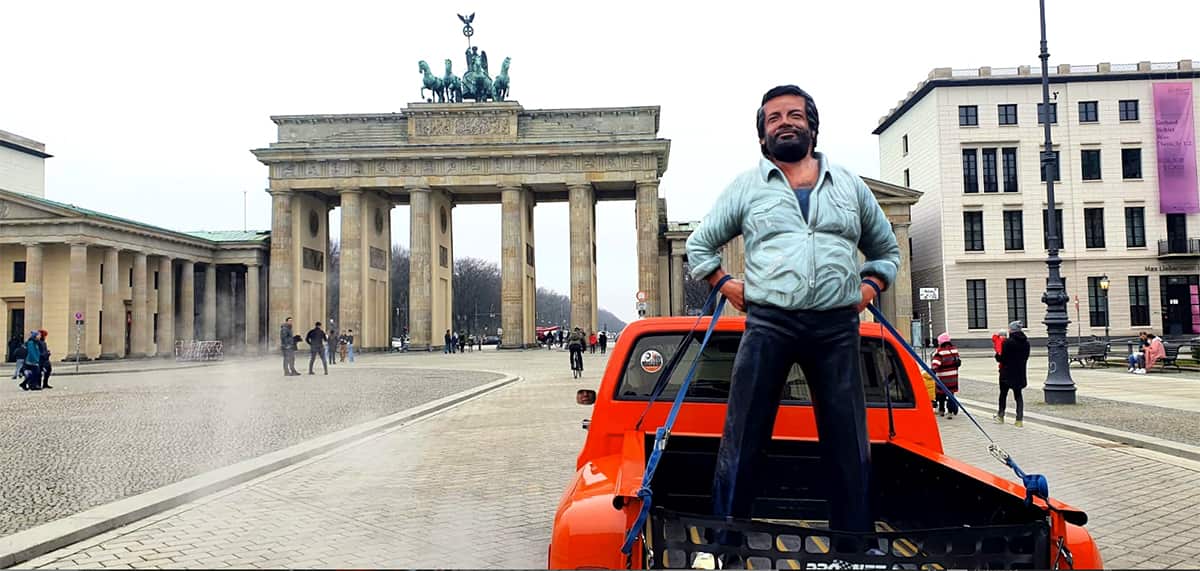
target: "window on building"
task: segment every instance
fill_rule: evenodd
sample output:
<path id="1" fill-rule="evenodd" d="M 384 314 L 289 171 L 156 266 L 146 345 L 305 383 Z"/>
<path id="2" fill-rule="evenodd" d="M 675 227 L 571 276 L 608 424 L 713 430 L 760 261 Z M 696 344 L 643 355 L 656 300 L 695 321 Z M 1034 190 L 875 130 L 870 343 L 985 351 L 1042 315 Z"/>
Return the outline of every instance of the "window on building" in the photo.
<path id="1" fill-rule="evenodd" d="M 1096 149 L 1086 149 L 1081 151 L 1082 176 L 1083 180 L 1101 180 L 1101 159 L 1100 150 Z"/>
<path id="2" fill-rule="evenodd" d="M 1008 322 L 1018 321 L 1023 324 L 1027 324 L 1026 287 L 1026 280 L 1022 278 L 1010 278 L 1006 280 L 1007 300 L 1008 314 L 1007 318 Z"/>
<path id="3" fill-rule="evenodd" d="M 1019 251 L 1024 249 L 1023 236 L 1023 211 L 1003 211 L 1003 226 L 1005 245 L 1005 251 Z"/>
<path id="4" fill-rule="evenodd" d="M 153 314 L 153 333 L 152 331 L 153 338 L 152 342 L 158 345 L 159 339 L 159 315 L 157 312 Z"/>
<path id="5" fill-rule="evenodd" d="M 1125 226 L 1127 247 L 1146 247 L 1144 215 L 1144 207 L 1125 207 Z"/>
<path id="6" fill-rule="evenodd" d="M 1103 208 L 1084 208 L 1085 224 L 1085 242 L 1087 248 L 1101 248 L 1105 247 Z"/>
<path id="7" fill-rule="evenodd" d="M 1062 209 L 1055 209 L 1056 235 L 1056 243 L 1059 250 L 1063 249 L 1063 242 L 1062 237 L 1064 234 L 1063 217 L 1063 213 Z M 1049 231 L 1048 224 L 1047 209 L 1042 209 L 1043 235 L 1043 243 L 1044 249 L 1049 249 Z"/>
<path id="8" fill-rule="evenodd" d="M 132 266 L 129 270 L 128 275 L 128 287 L 132 287 L 133 285 L 133 276 L 134 272 Z"/>
<path id="9" fill-rule="evenodd" d="M 17 261 L 13 263 L 13 283 L 26 283 L 26 269 L 27 265 L 25 261 Z"/>
<path id="10" fill-rule="evenodd" d="M 1092 327 L 1103 327 L 1108 326 L 1108 291 L 1101 287 L 1102 277 L 1093 276 L 1088 278 L 1088 284 L 1089 325 Z"/>
<path id="11" fill-rule="evenodd" d="M 907 188 L 911 188 L 910 170 L 905 168 L 903 172 L 903 176 L 904 186 Z"/>
<path id="12" fill-rule="evenodd" d="M 968 329 L 985 329 L 988 327 L 987 322 L 987 306 L 986 281 L 981 279 L 966 279 L 967 291 L 968 319 Z"/>
<path id="13" fill-rule="evenodd" d="M 909 151 L 908 138 L 907 134 L 902 136 L 902 154 L 907 155 Z"/>
<path id="14" fill-rule="evenodd" d="M 983 219 L 983 213 L 977 211 L 973 212 L 969 211 L 963 213 L 965 251 L 984 251 Z"/>
<path id="15" fill-rule="evenodd" d="M 104 325 L 103 312 L 101 309 L 98 313 L 97 324 L 98 322 L 98 338 L 103 340 L 104 330 Z"/>
<path id="16" fill-rule="evenodd" d="M 1129 286 L 1130 310 L 1131 326 L 1151 326 L 1150 317 L 1148 281 L 1148 276 L 1129 276 L 1128 280 Z"/>
<path id="17" fill-rule="evenodd" d="M 1003 170 L 1003 192 L 1018 192 L 1017 167 L 1017 148 L 1002 148 Z"/>
<path id="18" fill-rule="evenodd" d="M 1018 125 L 1017 114 L 1017 104 L 1000 104 L 998 107 L 998 121 L 1000 125 Z"/>
<path id="19" fill-rule="evenodd" d="M 1052 151 L 1053 155 L 1053 163 L 1049 165 L 1041 165 L 1041 176 L 1040 180 L 1043 182 L 1047 182 L 1047 169 L 1051 169 L 1054 176 L 1053 180 L 1057 181 L 1061 180 L 1061 169 L 1059 168 L 1060 162 L 1060 151 Z M 1039 162 L 1040 160 L 1040 153 L 1039 155 Z"/>
<path id="20" fill-rule="evenodd" d="M 1142 179 L 1142 171 L 1141 148 L 1126 148 L 1121 150 L 1122 158 L 1122 175 L 1124 179 Z"/>
<path id="21" fill-rule="evenodd" d="M 1119 121 L 1135 121 L 1139 119 L 1138 100 L 1119 100 Z"/>
<path id="22" fill-rule="evenodd" d="M 963 106 L 959 106 L 959 122 L 960 126 L 978 126 L 978 107 L 974 105 L 965 105 Z"/>
<path id="23" fill-rule="evenodd" d="M 1082 101 L 1078 103 L 1079 111 L 1079 119 L 1080 123 L 1089 123 L 1098 122 L 1098 101 Z"/>
<path id="24" fill-rule="evenodd" d="M 154 270 L 153 275 L 153 289 L 158 291 L 159 287 L 159 272 Z"/>
<path id="25" fill-rule="evenodd" d="M 99 267 L 99 270 L 100 284 L 104 284 L 104 265 L 102 262 Z"/>
<path id="26" fill-rule="evenodd" d="M 963 163 L 964 193 L 979 193 L 978 180 L 977 149 L 963 149 L 962 153 Z"/>
<path id="27" fill-rule="evenodd" d="M 993 193 L 998 192 L 997 167 L 997 156 L 995 148 L 982 148 L 983 168 L 984 192 Z"/>
<path id="28" fill-rule="evenodd" d="M 1050 124 L 1057 124 L 1057 103 L 1050 103 L 1049 114 Z M 1038 112 L 1038 123 L 1043 125 L 1046 121 L 1046 116 L 1044 104 L 1040 103 L 1037 104 Z"/>
<path id="29" fill-rule="evenodd" d="M 448 249 L 444 246 L 439 246 L 439 265 L 444 268 L 448 268 L 449 266 Z"/>

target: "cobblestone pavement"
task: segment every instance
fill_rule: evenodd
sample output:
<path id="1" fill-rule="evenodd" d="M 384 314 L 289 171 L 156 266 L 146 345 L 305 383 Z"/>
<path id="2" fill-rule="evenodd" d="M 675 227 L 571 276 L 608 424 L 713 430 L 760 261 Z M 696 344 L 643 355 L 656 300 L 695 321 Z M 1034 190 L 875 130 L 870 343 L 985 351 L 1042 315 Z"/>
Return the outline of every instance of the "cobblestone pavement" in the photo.
<path id="1" fill-rule="evenodd" d="M 590 410 L 572 403 L 575 389 L 596 386 L 602 357 L 587 355 L 585 379 L 574 382 L 567 374 L 565 352 L 524 352 L 462 357 L 453 367 L 481 367 L 524 375 L 524 380 L 424 420 L 30 561 L 25 566 L 66 568 L 299 567 L 410 567 L 543 568 L 554 509 L 570 478 L 584 435 L 578 423 Z M 1089 529 L 1099 541 L 1108 566 L 1133 567 L 1195 566 L 1200 554 L 1200 464 L 1029 423 L 1025 428 L 985 425 L 1027 471 L 1047 474 L 1053 495 L 1090 513 Z M 986 453 L 985 442 L 962 417 L 941 423 L 948 453 L 1010 479 L 1014 476 Z M 414 357 L 405 363 L 423 367 L 446 361 L 437 357 Z"/>
<path id="2" fill-rule="evenodd" d="M 1025 408 L 1029 411 L 1200 446 L 1200 422 L 1196 421 L 1200 408 L 1200 376 L 1190 372 L 1143 375 L 1128 374 L 1125 369 L 1118 366 L 1091 368 L 1072 367 L 1072 376 L 1077 386 L 1077 405 L 1045 405 L 1042 388 L 1046 371 L 1044 355 L 1039 358 L 1030 357 L 1029 385 L 1023 392 Z M 990 354 L 964 357 L 964 366 L 961 372 L 960 397 L 991 403 L 998 399 L 998 384 L 996 366 Z M 1011 415 L 1015 405 L 1011 395 L 1007 407 Z"/>
<path id="3" fill-rule="evenodd" d="M 193 369 L 127 374 L 101 374 L 51 379 L 55 389 L 25 393 L 14 382 L 0 385 L 0 512 L 0 535 L 5 535 L 311 439 L 317 436 L 419 405 L 498 378 L 497 374 L 478 372 L 455 374 L 439 370 L 374 369 L 370 362 L 385 362 L 380 358 L 364 360 L 355 365 L 331 367 L 330 375 L 283 377 L 274 358 Z"/>

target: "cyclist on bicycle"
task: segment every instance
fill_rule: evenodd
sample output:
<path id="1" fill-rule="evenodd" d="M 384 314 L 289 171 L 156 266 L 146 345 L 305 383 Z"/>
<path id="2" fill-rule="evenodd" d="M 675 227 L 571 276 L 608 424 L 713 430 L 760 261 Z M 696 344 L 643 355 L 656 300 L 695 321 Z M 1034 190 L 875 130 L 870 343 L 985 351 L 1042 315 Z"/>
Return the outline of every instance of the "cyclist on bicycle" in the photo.
<path id="1" fill-rule="evenodd" d="M 575 327 L 570 334 L 567 341 L 572 369 L 582 371 L 582 360 L 584 333 L 580 328 Z"/>

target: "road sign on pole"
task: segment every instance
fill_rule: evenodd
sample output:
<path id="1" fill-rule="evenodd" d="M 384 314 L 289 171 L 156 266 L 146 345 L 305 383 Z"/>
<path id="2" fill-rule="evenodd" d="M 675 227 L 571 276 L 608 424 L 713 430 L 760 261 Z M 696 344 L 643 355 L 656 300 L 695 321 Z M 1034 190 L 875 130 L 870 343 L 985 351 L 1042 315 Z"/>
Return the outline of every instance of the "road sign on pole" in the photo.
<path id="1" fill-rule="evenodd" d="M 636 295 L 636 298 L 638 302 L 645 302 L 647 298 L 647 296 L 646 292 L 642 291 L 638 291 Z"/>
<path id="2" fill-rule="evenodd" d="M 919 288 L 919 299 L 923 301 L 934 301 L 939 300 L 939 288 Z"/>

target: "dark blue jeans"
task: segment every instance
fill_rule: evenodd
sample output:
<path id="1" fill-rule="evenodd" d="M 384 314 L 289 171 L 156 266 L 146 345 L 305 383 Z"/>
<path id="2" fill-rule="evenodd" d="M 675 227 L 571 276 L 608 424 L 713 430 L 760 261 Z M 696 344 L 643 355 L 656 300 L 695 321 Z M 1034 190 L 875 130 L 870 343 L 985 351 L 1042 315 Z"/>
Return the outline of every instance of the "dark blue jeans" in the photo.
<path id="1" fill-rule="evenodd" d="M 760 484 L 756 479 L 765 459 L 764 450 L 770 440 L 791 365 L 798 362 L 807 380 L 816 419 L 822 463 L 822 481 L 829 494 L 830 525 L 834 530 L 864 532 L 875 530 L 868 500 L 870 465 L 869 440 L 866 423 L 865 397 L 860 375 L 860 338 L 858 314 L 853 307 L 826 311 L 792 311 L 754 304 L 748 307 L 747 326 L 735 358 L 726 420 L 717 459 L 713 488 L 714 514 L 718 517 L 751 518 L 751 508 Z"/>

